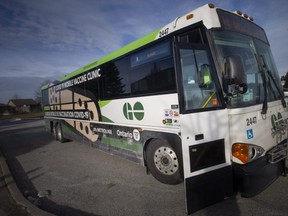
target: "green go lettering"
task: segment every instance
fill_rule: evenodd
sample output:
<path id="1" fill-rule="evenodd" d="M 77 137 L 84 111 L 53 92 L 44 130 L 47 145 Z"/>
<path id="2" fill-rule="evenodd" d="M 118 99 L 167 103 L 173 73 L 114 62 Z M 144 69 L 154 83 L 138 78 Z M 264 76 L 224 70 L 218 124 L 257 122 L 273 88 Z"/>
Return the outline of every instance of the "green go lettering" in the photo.
<path id="1" fill-rule="evenodd" d="M 132 107 L 130 103 L 129 104 L 128 102 L 123 105 L 123 113 L 126 119 L 130 120 L 134 120 L 134 118 L 140 121 L 144 118 L 144 109 L 143 105 L 139 102 L 136 102 L 133 107 Z"/>

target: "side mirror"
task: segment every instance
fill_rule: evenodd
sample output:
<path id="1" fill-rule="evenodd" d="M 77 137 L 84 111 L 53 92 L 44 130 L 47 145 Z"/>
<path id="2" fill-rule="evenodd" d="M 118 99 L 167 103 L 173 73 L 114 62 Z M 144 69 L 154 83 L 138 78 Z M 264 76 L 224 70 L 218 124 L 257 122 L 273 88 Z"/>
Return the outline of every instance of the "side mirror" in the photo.
<path id="1" fill-rule="evenodd" d="M 234 55 L 236 56 L 229 56 L 225 58 L 224 65 L 224 71 L 223 77 L 226 81 L 228 85 L 230 85 L 234 84 L 238 85 L 242 83 L 246 83 L 246 79 L 245 78 L 243 64 L 242 60 L 240 56 Z"/>
<path id="2" fill-rule="evenodd" d="M 235 85 L 235 90 L 234 94 L 237 93 L 243 94 L 246 93 L 247 89 L 246 78 L 244 70 L 244 68 L 242 60 L 240 56 L 234 55 L 235 56 L 230 56 L 226 57 L 224 62 L 223 77 L 223 84 L 227 87 L 223 88 L 226 90 L 226 93 L 229 93 L 227 89 L 228 89 L 228 85 Z"/>

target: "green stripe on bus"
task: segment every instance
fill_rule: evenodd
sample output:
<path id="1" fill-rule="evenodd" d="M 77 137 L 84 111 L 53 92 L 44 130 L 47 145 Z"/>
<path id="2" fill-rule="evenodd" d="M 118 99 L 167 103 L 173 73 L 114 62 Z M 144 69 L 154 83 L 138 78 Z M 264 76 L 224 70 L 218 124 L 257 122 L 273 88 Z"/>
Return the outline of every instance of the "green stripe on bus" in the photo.
<path id="1" fill-rule="evenodd" d="M 101 118 L 102 122 L 106 122 L 115 123 L 113 121 L 106 117 L 102 115 Z"/>
<path id="2" fill-rule="evenodd" d="M 62 82 L 87 71 L 91 69 L 101 65 L 114 59 L 126 54 L 127 53 L 134 50 L 151 42 L 154 41 L 159 32 L 161 28 L 129 44 L 113 52 L 108 55 L 101 58 L 77 70 L 69 74 L 58 79 L 58 81 Z"/>
<path id="3" fill-rule="evenodd" d="M 50 106 L 44 106 L 43 110 L 46 111 L 50 111 Z"/>
<path id="4" fill-rule="evenodd" d="M 100 108 L 101 108 L 105 106 L 111 102 L 113 100 L 107 100 L 103 101 L 99 101 L 98 103 Z"/>
<path id="5" fill-rule="evenodd" d="M 118 148 L 123 149 L 129 150 L 138 153 L 142 154 L 142 148 L 141 144 L 135 143 L 129 143 L 126 141 L 114 138 L 108 137 L 102 137 L 102 141 L 104 144 L 113 146 Z"/>

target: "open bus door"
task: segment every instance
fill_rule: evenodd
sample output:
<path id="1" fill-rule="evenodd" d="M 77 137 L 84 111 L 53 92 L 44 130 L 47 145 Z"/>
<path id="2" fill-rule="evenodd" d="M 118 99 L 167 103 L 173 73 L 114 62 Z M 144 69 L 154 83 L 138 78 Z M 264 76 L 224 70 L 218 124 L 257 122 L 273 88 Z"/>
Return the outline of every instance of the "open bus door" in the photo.
<path id="1" fill-rule="evenodd" d="M 178 76 L 179 96 L 182 145 L 183 164 L 184 180 L 186 196 L 187 212 L 189 214 L 207 206 L 216 203 L 233 194 L 233 184 L 232 171 L 230 157 L 229 135 L 228 114 L 227 109 L 223 106 L 219 96 L 219 86 L 216 81 L 217 77 L 213 75 L 213 69 L 208 52 L 204 46 L 194 45 L 186 43 L 186 44 L 177 44 L 176 49 Z"/>

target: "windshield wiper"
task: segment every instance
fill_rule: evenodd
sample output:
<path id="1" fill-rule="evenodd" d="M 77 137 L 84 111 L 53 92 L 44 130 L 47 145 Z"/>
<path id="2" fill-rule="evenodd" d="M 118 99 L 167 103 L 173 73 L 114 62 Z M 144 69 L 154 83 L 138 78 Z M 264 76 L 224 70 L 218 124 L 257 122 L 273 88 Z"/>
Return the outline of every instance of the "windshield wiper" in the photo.
<path id="1" fill-rule="evenodd" d="M 259 58 L 257 54 L 255 54 L 255 55 L 257 62 L 259 70 L 260 71 L 263 82 L 264 94 L 264 100 L 263 102 L 261 114 L 264 115 L 267 113 L 268 105 L 267 99 L 268 101 L 267 96 L 267 82 L 264 68 L 264 64 L 261 64 Z"/>
<path id="2" fill-rule="evenodd" d="M 283 107 L 286 108 L 286 105 L 284 93 L 280 90 L 279 85 L 277 85 L 276 81 L 273 76 L 271 70 L 268 70 L 267 65 L 263 56 L 264 55 L 261 55 L 262 61 L 263 59 L 263 65 L 264 63 L 263 68 L 267 69 L 266 70 L 267 75 L 268 74 L 270 78 L 273 82 L 273 83 L 277 90 L 281 98 L 281 102 Z"/>
<path id="3" fill-rule="evenodd" d="M 262 110 L 261 114 L 266 114 L 267 112 L 267 82 L 265 73 L 267 73 L 270 78 L 272 81 L 279 94 L 281 98 L 281 102 L 283 107 L 286 108 L 286 103 L 285 101 L 283 92 L 282 92 L 277 84 L 275 79 L 274 79 L 272 74 L 270 70 L 269 71 L 263 55 L 260 55 L 263 64 L 260 64 L 260 63 L 257 58 L 258 65 L 262 76 L 263 81 L 264 93 L 264 99 L 263 103 Z M 272 90 L 272 87 L 271 88 Z"/>

